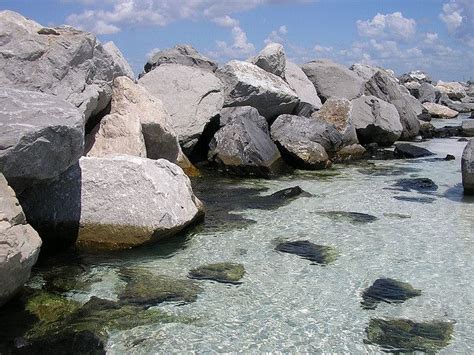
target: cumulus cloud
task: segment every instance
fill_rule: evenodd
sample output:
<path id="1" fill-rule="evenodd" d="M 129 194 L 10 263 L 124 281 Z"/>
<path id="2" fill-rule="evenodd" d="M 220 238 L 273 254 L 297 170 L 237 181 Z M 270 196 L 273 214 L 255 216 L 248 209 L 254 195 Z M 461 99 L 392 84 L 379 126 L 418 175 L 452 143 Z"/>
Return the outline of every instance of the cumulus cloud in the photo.
<path id="1" fill-rule="evenodd" d="M 471 0 L 450 0 L 449 2 L 444 4 L 442 8 L 442 11 L 439 16 L 441 20 L 445 23 L 448 32 L 456 38 L 464 42 L 471 47 L 474 47 L 474 2 Z"/>
<path id="2" fill-rule="evenodd" d="M 213 22 L 220 26 L 225 27 L 234 27 L 239 26 L 239 21 L 227 15 L 218 17 L 212 19 Z"/>
<path id="3" fill-rule="evenodd" d="M 396 39 L 407 40 L 413 37 L 416 33 L 416 21 L 413 19 L 405 18 L 401 12 L 396 12 L 389 14 L 377 14 L 370 20 L 362 21 L 364 20 L 358 20 L 356 24 L 359 34 L 364 37 L 377 38 Z"/>
<path id="4" fill-rule="evenodd" d="M 284 37 L 288 32 L 287 26 L 286 25 L 282 25 L 276 30 L 272 31 L 269 35 L 264 41 L 265 44 L 276 43 L 278 43 L 283 44 L 285 41 Z"/>

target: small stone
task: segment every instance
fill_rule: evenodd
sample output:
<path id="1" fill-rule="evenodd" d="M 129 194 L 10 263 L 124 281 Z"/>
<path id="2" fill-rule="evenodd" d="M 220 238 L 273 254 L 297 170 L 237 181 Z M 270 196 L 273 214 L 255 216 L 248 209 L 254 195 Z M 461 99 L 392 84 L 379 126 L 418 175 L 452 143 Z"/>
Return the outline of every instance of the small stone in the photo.
<path id="1" fill-rule="evenodd" d="M 362 296 L 363 300 L 361 304 L 364 309 L 376 309 L 378 302 L 395 303 L 401 303 L 410 298 L 421 295 L 421 291 L 412 287 L 409 283 L 402 282 L 389 278 L 384 279 L 378 279 L 368 288 L 363 292 Z"/>
<path id="2" fill-rule="evenodd" d="M 189 272 L 189 277 L 193 279 L 204 280 L 212 280 L 223 283 L 240 284 L 240 279 L 241 280 L 245 273 L 245 269 L 242 264 L 230 263 L 215 263 L 201 266 L 197 268 L 193 269 Z"/>
<path id="3" fill-rule="evenodd" d="M 450 154 L 447 154 L 445 158 L 443 159 L 447 161 L 455 160 L 455 156 Z"/>
<path id="4" fill-rule="evenodd" d="M 292 242 L 285 242 L 281 243 L 276 246 L 275 250 L 286 253 L 294 254 L 311 261 L 316 264 L 320 264 L 324 266 L 336 260 L 338 256 L 337 251 L 333 248 L 329 246 L 317 245 L 312 243 L 308 241 L 294 241 Z"/>

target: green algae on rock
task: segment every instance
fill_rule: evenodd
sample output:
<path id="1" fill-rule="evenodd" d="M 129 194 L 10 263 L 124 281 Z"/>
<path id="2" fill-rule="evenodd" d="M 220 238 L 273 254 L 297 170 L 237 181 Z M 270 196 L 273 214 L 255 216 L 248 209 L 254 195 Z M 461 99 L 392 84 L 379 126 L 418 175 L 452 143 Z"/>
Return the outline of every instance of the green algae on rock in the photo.
<path id="1" fill-rule="evenodd" d="M 410 298 L 421 295 L 421 291 L 412 287 L 409 283 L 403 282 L 388 278 L 383 279 L 378 279 L 368 288 L 363 292 L 362 296 L 363 300 L 361 304 L 364 309 L 376 309 L 378 302 L 395 303 L 401 303 Z"/>
<path id="2" fill-rule="evenodd" d="M 389 320 L 377 319 L 371 319 L 366 330 L 367 336 L 366 343 L 380 345 L 384 351 L 391 352 L 412 352 L 416 351 L 429 352 L 435 352 L 447 346 L 451 340 L 454 328 L 453 323 L 449 322 L 436 321 L 426 322 L 415 322 L 405 319 L 393 319 Z"/>
<path id="3" fill-rule="evenodd" d="M 193 269 L 189 272 L 189 277 L 193 279 L 206 280 L 212 280 L 223 283 L 240 284 L 240 279 L 241 280 L 245 273 L 245 269 L 243 265 L 235 263 L 223 262 L 225 263 L 219 263 L 204 265 L 197 268 Z"/>
<path id="4" fill-rule="evenodd" d="M 42 322 L 53 322 L 57 321 L 81 307 L 79 303 L 68 299 L 62 296 L 42 291 L 35 292 L 35 293 L 27 299 L 24 309 L 33 314 Z"/>
<path id="5" fill-rule="evenodd" d="M 336 260 L 339 254 L 333 247 L 314 244 L 308 241 L 295 241 L 291 242 L 283 242 L 278 244 L 275 248 L 275 250 L 286 253 L 295 254 L 301 257 L 309 260 L 317 264 L 326 265 Z"/>

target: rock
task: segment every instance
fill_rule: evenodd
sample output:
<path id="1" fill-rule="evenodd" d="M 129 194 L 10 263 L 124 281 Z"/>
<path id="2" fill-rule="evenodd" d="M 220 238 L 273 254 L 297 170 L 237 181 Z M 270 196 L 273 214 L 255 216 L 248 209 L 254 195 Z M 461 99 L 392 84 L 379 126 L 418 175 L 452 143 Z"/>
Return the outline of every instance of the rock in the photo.
<path id="1" fill-rule="evenodd" d="M 432 118 L 430 114 L 426 108 L 423 108 L 421 115 L 418 115 L 418 119 L 420 120 L 420 125 L 421 125 L 424 123 L 422 122 L 431 122 Z M 420 131 L 421 130 L 421 126 L 420 127 Z"/>
<path id="2" fill-rule="evenodd" d="M 375 222 L 378 218 L 372 215 L 364 213 L 357 212 L 335 211 L 324 211 L 320 212 L 315 212 L 319 215 L 327 217 L 336 222 L 348 222 L 354 224 L 365 224 Z"/>
<path id="3" fill-rule="evenodd" d="M 417 116 L 422 113 L 422 105 L 413 97 L 402 92 L 401 87 L 393 78 L 381 71 L 378 71 L 366 84 L 366 94 L 375 96 L 384 101 L 391 103 L 396 107 L 400 117 L 400 121 L 403 127 L 403 130 L 401 138 L 406 139 L 412 138 L 418 135 L 420 125 Z"/>
<path id="4" fill-rule="evenodd" d="M 319 95 L 324 101 L 332 97 L 347 98 L 345 99 L 351 100 L 362 95 L 363 91 L 364 81 L 356 74 L 352 71 L 341 65 L 327 60 L 316 60 L 303 65 L 302 69 L 309 79 L 314 85 Z"/>
<path id="5" fill-rule="evenodd" d="M 84 115 L 86 120 L 90 117 L 96 115 L 106 108 L 110 100 L 112 82 L 115 77 L 126 75 L 114 61 L 95 36 L 89 33 L 80 31 L 68 26 L 53 28 L 57 35 L 46 35 L 37 33 L 43 28 L 37 23 L 27 19 L 17 13 L 8 10 L 0 12 L 0 33 L 4 34 L 0 45 L 0 86 L 9 87 L 25 90 L 37 91 L 58 96 L 76 106 Z"/>
<path id="6" fill-rule="evenodd" d="M 208 154 L 209 160 L 216 163 L 228 172 L 239 175 L 267 177 L 280 173 L 283 167 L 283 161 L 277 147 L 270 138 L 267 127 L 260 128 L 267 123 L 264 118 L 260 116 L 260 124 L 254 119 L 247 118 L 243 116 L 237 116 L 225 124 L 214 136 L 209 145 L 210 149 Z"/>
<path id="7" fill-rule="evenodd" d="M 274 193 L 269 196 L 270 200 L 276 201 L 280 201 L 281 200 L 286 201 L 291 200 L 297 197 L 309 197 L 313 196 L 309 193 L 305 191 L 298 186 L 294 186 L 296 187 L 287 188 L 282 190 L 280 190 Z"/>
<path id="8" fill-rule="evenodd" d="M 299 100 L 296 94 L 283 79 L 265 71 L 257 66 L 247 62 L 237 61 L 231 61 L 221 68 L 216 72 L 223 82 L 225 87 L 225 107 L 244 106 L 251 106 L 256 108 L 262 116 L 269 120 L 274 118 L 282 114 L 292 113 L 294 109 L 298 104 Z"/>
<path id="9" fill-rule="evenodd" d="M 193 279 L 204 280 L 211 280 L 223 283 L 240 284 L 240 279 L 241 280 L 245 273 L 245 269 L 242 264 L 230 263 L 220 263 L 204 265 L 197 268 L 193 269 L 189 272 L 189 277 Z"/>
<path id="10" fill-rule="evenodd" d="M 17 294 L 29 278 L 32 266 L 36 263 L 42 242 L 36 231 L 26 222 L 25 216 L 13 190 L 9 186 L 4 176 L 0 172 L 0 285 L 0 307 Z"/>
<path id="11" fill-rule="evenodd" d="M 407 82 L 403 84 L 404 87 L 408 89 L 409 93 L 416 98 L 419 99 L 420 92 L 419 91 L 421 85 L 420 83 L 415 81 L 410 81 L 412 82 Z"/>
<path id="12" fill-rule="evenodd" d="M 119 295 L 120 301 L 130 304 L 153 306 L 163 302 L 175 301 L 186 302 L 192 302 L 196 301 L 198 294 L 203 290 L 194 281 L 175 279 L 171 277 L 162 275 L 155 275 L 144 270 L 125 269 L 120 272 L 121 277 L 127 281 L 126 289 Z"/>
<path id="13" fill-rule="evenodd" d="M 329 153 L 334 153 L 343 147 L 343 141 L 341 133 L 333 126 L 322 120 L 317 118 L 311 118 L 289 115 L 280 115 L 271 126 L 271 134 L 273 139 L 278 145 L 285 146 L 293 144 L 299 144 L 309 142 L 319 143 Z"/>
<path id="14" fill-rule="evenodd" d="M 446 94 L 449 98 L 450 99 L 455 100 L 459 100 L 465 97 L 466 95 L 466 89 L 461 83 L 457 82 L 444 82 L 440 80 L 440 81 L 437 82 L 436 89 L 438 89 L 441 93 L 442 94 Z"/>
<path id="15" fill-rule="evenodd" d="M 450 99 L 446 93 L 442 93 L 438 101 L 438 103 L 448 107 L 453 110 L 457 111 L 461 113 L 468 113 L 472 112 L 473 109 L 474 111 L 474 103 L 466 103 L 458 101 L 454 101 Z"/>
<path id="16" fill-rule="evenodd" d="M 474 146 L 472 138 L 466 146 L 463 152 L 461 163 L 462 176 L 462 180 L 464 189 L 464 194 L 469 195 L 474 195 Z"/>
<path id="17" fill-rule="evenodd" d="M 429 353 L 435 353 L 449 344 L 451 340 L 454 328 L 453 324 L 449 322 L 433 321 L 420 323 L 405 319 L 391 319 L 387 320 L 381 319 L 371 319 L 366 329 L 367 337 L 366 343 L 380 345 L 384 351 L 391 352 L 413 352 L 417 351 Z"/>
<path id="18" fill-rule="evenodd" d="M 363 159 L 368 158 L 368 153 L 366 149 L 362 146 L 359 144 L 351 144 L 353 145 L 346 146 L 337 152 L 333 159 L 334 162 L 347 162 L 359 160 Z"/>
<path id="19" fill-rule="evenodd" d="M 413 190 L 419 192 L 429 192 L 438 190 L 438 185 L 432 180 L 428 178 L 403 178 L 405 179 L 400 179 L 393 185 L 399 189 L 399 190 L 408 192 Z"/>
<path id="20" fill-rule="evenodd" d="M 275 248 L 275 250 L 285 253 L 295 254 L 303 258 L 311 261 L 315 264 L 319 264 L 324 266 L 335 261 L 337 259 L 338 255 L 337 251 L 333 248 L 328 246 L 318 245 L 312 243 L 306 240 L 307 241 L 303 241 L 283 242 L 278 244 Z"/>
<path id="21" fill-rule="evenodd" d="M 57 181 L 47 184 L 37 185 L 24 192 L 20 198 L 29 222 L 38 230 L 44 241 L 58 247 L 75 243 L 78 247 L 98 249 L 123 249 L 159 241 L 160 239 L 174 235 L 201 217 L 203 213 L 201 203 L 194 195 L 188 178 L 180 168 L 164 159 L 154 160 L 129 156 L 117 156 L 108 158 L 83 157 L 77 164 L 61 175 Z"/>
<path id="22" fill-rule="evenodd" d="M 178 136 L 186 154 L 190 153 L 197 142 L 207 124 L 209 124 L 210 120 L 218 114 L 222 108 L 224 100 L 222 83 L 212 72 L 198 67 L 193 67 L 176 64 L 163 64 L 146 74 L 139 80 L 139 84 L 143 85 L 152 95 L 162 101 L 166 110 L 170 116 L 170 123 Z"/>
<path id="23" fill-rule="evenodd" d="M 256 65 L 266 71 L 282 78 L 285 79 L 286 57 L 284 50 L 282 45 L 278 43 L 269 43 L 257 56 L 253 57 L 250 61 L 251 63 Z"/>
<path id="24" fill-rule="evenodd" d="M 363 96 L 352 101 L 352 112 L 351 110 L 352 123 L 356 130 L 359 141 L 363 144 L 375 143 L 388 146 L 392 144 L 399 139 L 402 133 L 403 129 L 398 112 L 395 106 L 373 96 Z"/>
<path id="25" fill-rule="evenodd" d="M 247 106 L 239 106 L 233 107 L 223 108 L 220 113 L 219 122 L 219 127 L 221 128 L 231 122 L 235 120 L 245 120 L 250 121 L 254 123 L 265 133 L 269 134 L 269 129 L 268 124 L 265 118 L 259 114 L 258 110 L 253 107 Z"/>
<path id="26" fill-rule="evenodd" d="M 356 63 L 351 66 L 349 70 L 353 71 L 360 77 L 365 81 L 368 81 L 376 72 L 381 71 L 385 72 L 386 74 L 390 76 L 397 82 L 398 82 L 398 80 L 395 76 L 393 72 L 394 71 L 387 70 L 381 67 L 364 64 Z"/>
<path id="27" fill-rule="evenodd" d="M 300 104 L 307 105 L 317 110 L 321 108 L 322 104 L 315 87 L 300 67 L 292 62 L 287 61 L 285 71 L 285 78 L 287 82 L 297 95 L 301 102 Z M 310 117 L 311 113 L 307 116 L 301 113 L 301 108 L 299 115 Z"/>
<path id="28" fill-rule="evenodd" d="M 114 83 L 110 114 L 103 118 L 94 137 L 91 138 L 93 145 L 87 156 L 103 157 L 109 155 L 120 155 L 125 154 L 156 159 L 163 158 L 179 165 L 182 154 L 177 135 L 171 127 L 168 115 L 161 101 L 153 96 L 144 88 L 126 77 L 115 78 Z"/>
<path id="29" fill-rule="evenodd" d="M 217 71 L 217 64 L 200 54 L 191 45 L 178 45 L 172 48 L 157 52 L 145 65 L 143 75 L 164 64 L 177 64 L 186 66 L 195 67 L 213 72 Z"/>
<path id="30" fill-rule="evenodd" d="M 420 85 L 420 86 L 418 90 L 419 94 L 418 99 L 421 103 L 430 102 L 436 102 L 437 99 L 440 94 L 439 93 L 432 84 L 425 82 Z"/>
<path id="31" fill-rule="evenodd" d="M 38 181 L 54 178 L 77 162 L 83 153 L 84 137 L 84 122 L 83 117 L 74 106 L 59 98 L 51 95 L 36 92 L 6 88 L 0 88 L 0 170 L 9 181 L 13 188 L 18 191 L 29 185 Z"/>
<path id="32" fill-rule="evenodd" d="M 398 78 L 400 82 L 400 83 L 404 84 L 408 82 L 416 82 L 421 84 L 424 83 L 432 83 L 432 79 L 429 76 L 429 75 L 422 71 L 418 70 L 414 71 L 412 71 L 408 73 L 406 73 L 402 75 Z"/>
<path id="33" fill-rule="evenodd" d="M 422 138 L 425 139 L 433 138 L 434 134 L 435 128 L 431 122 L 421 121 L 420 122 L 420 129 L 419 133 Z"/>
<path id="34" fill-rule="evenodd" d="M 426 149 L 411 144 L 405 143 L 397 143 L 395 146 L 395 150 L 394 152 L 396 157 L 401 158 L 417 158 L 429 156 L 434 155 L 433 153 Z"/>
<path id="35" fill-rule="evenodd" d="M 455 117 L 460 113 L 456 111 L 442 105 L 437 104 L 432 102 L 427 102 L 423 103 L 423 105 L 428 111 L 431 116 L 435 118 L 453 118 Z"/>
<path id="36" fill-rule="evenodd" d="M 444 159 L 445 161 L 449 161 L 454 160 L 456 159 L 454 155 L 449 154 L 448 153 Z"/>
<path id="37" fill-rule="evenodd" d="M 388 278 L 384 278 L 382 279 L 377 279 L 369 288 L 365 289 L 362 295 L 363 300 L 361 304 L 364 309 L 376 309 L 378 302 L 395 303 L 401 303 L 411 298 L 421 295 L 421 291 L 412 287 L 409 283 L 402 282 Z"/>
<path id="38" fill-rule="evenodd" d="M 111 56 L 115 65 L 114 71 L 118 73 L 123 73 L 123 75 L 133 80 L 135 76 L 133 71 L 129 63 L 124 57 L 122 53 L 115 44 L 114 42 L 110 41 L 103 45 L 104 50 Z"/>
<path id="39" fill-rule="evenodd" d="M 435 200 L 435 198 L 431 197 L 421 197 L 403 196 L 394 196 L 393 198 L 400 201 L 410 202 L 425 203 L 433 203 Z"/>
<path id="40" fill-rule="evenodd" d="M 356 130 L 352 122 L 352 105 L 350 101 L 346 99 L 336 98 L 328 98 L 319 111 L 315 112 L 312 116 L 322 120 L 334 126 L 339 131 L 342 136 L 344 146 L 357 144 L 358 140 Z"/>
<path id="41" fill-rule="evenodd" d="M 474 121 L 464 120 L 462 123 L 462 132 L 464 136 L 469 137 L 474 137 Z"/>

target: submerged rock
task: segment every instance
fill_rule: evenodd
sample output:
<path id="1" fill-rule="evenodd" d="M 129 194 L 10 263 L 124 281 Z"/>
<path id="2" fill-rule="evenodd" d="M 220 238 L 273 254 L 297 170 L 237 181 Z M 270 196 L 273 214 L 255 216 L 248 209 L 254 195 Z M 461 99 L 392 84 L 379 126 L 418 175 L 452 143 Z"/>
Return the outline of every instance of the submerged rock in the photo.
<path id="1" fill-rule="evenodd" d="M 356 212 L 336 211 L 323 211 L 321 212 L 314 212 L 320 215 L 327 217 L 337 222 L 349 222 L 355 224 L 360 224 L 371 223 L 379 219 L 375 216 L 368 214 Z"/>
<path id="2" fill-rule="evenodd" d="M 462 180 L 464 189 L 464 194 L 469 195 L 474 195 L 474 139 L 471 139 L 466 146 L 463 152 L 461 163 L 462 176 Z"/>
<path id="3" fill-rule="evenodd" d="M 396 157 L 401 158 L 417 158 L 431 156 L 435 154 L 426 149 L 421 147 L 416 146 L 412 144 L 406 143 L 399 143 L 394 146 L 396 147 L 395 148 L 394 153 Z"/>
<path id="4" fill-rule="evenodd" d="M 409 283 L 402 282 L 389 278 L 384 279 L 377 279 L 369 288 L 365 289 L 362 295 L 363 300 L 361 304 L 364 309 L 376 309 L 378 302 L 395 303 L 401 303 L 410 298 L 421 295 L 421 291 L 412 287 Z"/>
<path id="5" fill-rule="evenodd" d="M 275 248 L 275 250 L 286 253 L 294 254 L 306 259 L 310 260 L 316 264 L 320 264 L 324 266 L 336 260 L 339 254 L 333 247 L 314 244 L 308 241 L 294 241 L 292 242 L 283 242 L 278 244 Z"/>
<path id="6" fill-rule="evenodd" d="M 432 180 L 428 178 L 408 178 L 404 179 L 400 179 L 393 185 L 398 188 L 402 191 L 410 191 L 414 190 L 420 192 L 429 192 L 438 190 L 438 185 Z"/>
<path id="7" fill-rule="evenodd" d="M 384 351 L 391 352 L 410 352 L 419 351 L 431 353 L 436 352 L 450 344 L 454 329 L 453 323 L 440 321 L 422 322 L 415 322 L 405 319 L 392 319 L 388 320 L 380 319 L 371 319 L 366 329 L 367 337 L 366 343 L 380 345 Z"/>
<path id="8" fill-rule="evenodd" d="M 394 196 L 395 199 L 402 201 L 410 202 L 427 203 L 433 203 L 436 199 L 432 197 L 421 197 L 403 196 Z"/>
<path id="9" fill-rule="evenodd" d="M 298 197 L 309 197 L 313 196 L 309 193 L 305 191 L 300 187 L 298 186 L 294 186 L 296 187 L 285 188 L 287 189 L 280 190 L 270 195 L 270 198 L 273 198 L 279 200 L 289 200 Z"/>
<path id="10" fill-rule="evenodd" d="M 120 272 L 121 277 L 125 279 L 127 283 L 125 290 L 119 294 L 119 298 L 122 303 L 153 306 L 163 302 L 171 301 L 186 302 L 192 302 L 196 301 L 198 294 L 203 290 L 194 281 L 177 279 L 163 275 L 156 275 L 144 270 L 125 269 Z"/>
<path id="11" fill-rule="evenodd" d="M 201 266 L 197 268 L 193 269 L 189 272 L 189 277 L 193 279 L 204 280 L 211 280 L 223 283 L 239 284 L 245 273 L 245 269 L 242 264 L 230 263 L 215 263 Z"/>

